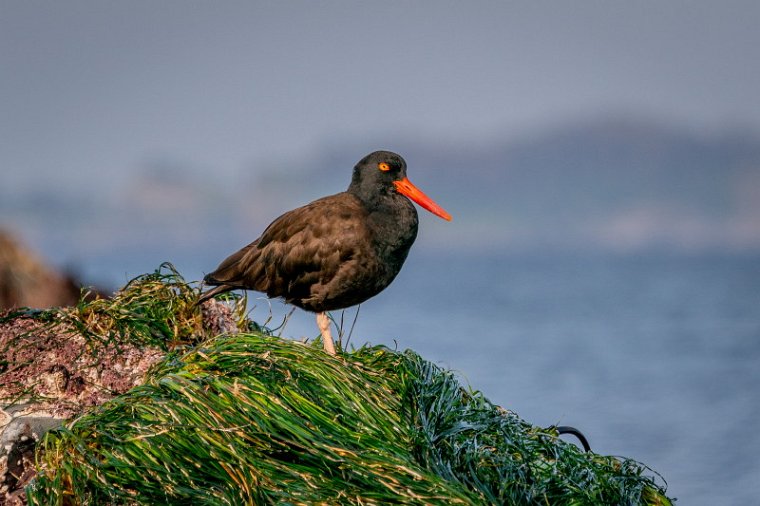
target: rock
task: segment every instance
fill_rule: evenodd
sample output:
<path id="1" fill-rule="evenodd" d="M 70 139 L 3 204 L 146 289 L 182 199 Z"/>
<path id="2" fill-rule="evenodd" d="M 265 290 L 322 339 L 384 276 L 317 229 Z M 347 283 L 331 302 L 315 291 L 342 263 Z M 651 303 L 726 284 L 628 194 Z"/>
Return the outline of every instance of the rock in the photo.
<path id="1" fill-rule="evenodd" d="M 65 322 L 44 323 L 21 315 L 0 323 L 0 504 L 12 504 L 24 495 L 13 494 L 23 487 L 34 475 L 34 447 L 45 432 L 80 414 L 88 408 L 101 404 L 141 383 L 147 371 L 164 356 L 164 352 L 154 347 L 117 343 L 112 340 L 88 339 Z"/>
<path id="2" fill-rule="evenodd" d="M 45 308 L 55 306 L 64 306 L 76 304 L 80 297 L 80 283 L 69 274 L 60 272 L 44 263 L 37 255 L 24 246 L 8 232 L 0 229 L 0 309 L 19 307 Z M 92 297 L 96 296 L 99 291 L 93 290 Z"/>

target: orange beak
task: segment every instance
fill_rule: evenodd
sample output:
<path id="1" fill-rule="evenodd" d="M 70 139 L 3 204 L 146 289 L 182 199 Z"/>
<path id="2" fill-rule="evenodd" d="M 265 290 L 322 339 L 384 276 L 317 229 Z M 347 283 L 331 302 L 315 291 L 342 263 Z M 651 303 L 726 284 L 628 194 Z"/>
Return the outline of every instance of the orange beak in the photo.
<path id="1" fill-rule="evenodd" d="M 396 188 L 399 193 L 407 197 L 432 213 L 448 221 L 451 221 L 452 217 L 442 208 L 409 181 L 406 177 L 401 180 L 393 181 Z"/>

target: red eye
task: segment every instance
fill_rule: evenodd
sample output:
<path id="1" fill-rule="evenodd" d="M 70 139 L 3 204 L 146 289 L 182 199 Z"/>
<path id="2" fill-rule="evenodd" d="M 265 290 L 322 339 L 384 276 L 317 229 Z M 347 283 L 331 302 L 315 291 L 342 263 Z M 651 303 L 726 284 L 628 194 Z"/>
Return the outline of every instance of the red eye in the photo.
<path id="1" fill-rule="evenodd" d="M 391 168 L 388 163 L 382 162 L 378 164 L 378 166 L 379 170 L 384 171 L 389 171 Z"/>

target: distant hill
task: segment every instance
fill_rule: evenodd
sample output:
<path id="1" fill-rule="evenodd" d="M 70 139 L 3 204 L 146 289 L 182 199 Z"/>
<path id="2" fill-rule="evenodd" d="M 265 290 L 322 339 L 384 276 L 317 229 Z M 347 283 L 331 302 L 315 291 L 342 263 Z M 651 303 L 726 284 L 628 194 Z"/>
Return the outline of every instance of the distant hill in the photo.
<path id="1" fill-rule="evenodd" d="M 760 249 L 760 138 L 737 132 L 703 136 L 656 122 L 620 118 L 565 125 L 523 139 L 498 142 L 479 150 L 463 145 L 429 145 L 400 140 L 398 149 L 410 162 L 410 177 L 453 214 L 457 240 L 469 247 L 489 246 L 527 249 L 538 247 L 637 249 Z M 435 226 L 435 240 L 451 241 L 450 230 Z M 314 168 L 311 176 L 299 176 L 300 182 L 316 179 L 327 170 L 327 166 Z"/>

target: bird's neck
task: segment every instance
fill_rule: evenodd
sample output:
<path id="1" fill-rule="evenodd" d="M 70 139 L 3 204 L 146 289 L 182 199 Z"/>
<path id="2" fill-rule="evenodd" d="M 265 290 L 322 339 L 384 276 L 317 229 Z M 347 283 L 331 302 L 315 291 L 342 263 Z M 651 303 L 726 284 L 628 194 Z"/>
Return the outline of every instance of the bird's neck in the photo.
<path id="1" fill-rule="evenodd" d="M 415 208 L 411 201 L 391 188 L 378 185 L 366 187 L 368 183 L 357 178 L 354 179 L 346 192 L 358 198 L 368 213 L 367 221 L 373 232 L 374 240 L 379 248 L 388 252 L 408 248 L 416 237 L 418 224 L 418 216 Z"/>
<path id="2" fill-rule="evenodd" d="M 368 223 L 373 231 L 373 241 L 379 253 L 383 256 L 394 259 L 402 263 L 417 235 L 418 223 L 418 217 L 416 209 L 409 199 L 396 193 L 380 196 L 369 209 Z"/>

